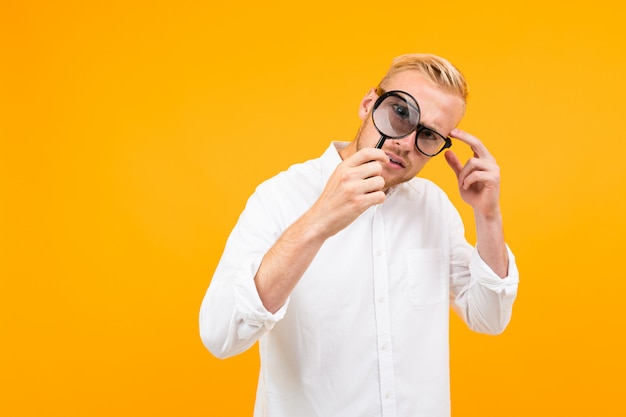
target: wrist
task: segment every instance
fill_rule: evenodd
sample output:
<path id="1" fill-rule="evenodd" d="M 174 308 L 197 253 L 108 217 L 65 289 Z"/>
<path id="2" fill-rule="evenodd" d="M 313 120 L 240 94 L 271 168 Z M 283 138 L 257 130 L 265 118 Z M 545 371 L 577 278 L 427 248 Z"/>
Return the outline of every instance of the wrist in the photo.
<path id="1" fill-rule="evenodd" d="M 320 245 L 334 233 L 329 233 L 329 228 L 324 220 L 324 217 L 316 216 L 314 212 L 308 210 L 294 225 L 297 229 L 297 233 L 302 239 L 310 244 L 314 244 Z"/>
<path id="2" fill-rule="evenodd" d="M 498 223 L 502 223 L 502 213 L 499 206 L 497 206 L 486 210 L 482 210 L 474 209 L 474 215 L 477 222 Z"/>

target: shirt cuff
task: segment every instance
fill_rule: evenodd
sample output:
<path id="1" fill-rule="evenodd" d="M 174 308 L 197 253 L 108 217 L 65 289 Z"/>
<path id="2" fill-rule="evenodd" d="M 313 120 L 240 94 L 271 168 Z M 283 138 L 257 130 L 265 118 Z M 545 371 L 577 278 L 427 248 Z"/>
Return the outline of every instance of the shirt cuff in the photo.
<path id="1" fill-rule="evenodd" d="M 268 331 L 272 329 L 276 323 L 283 319 L 288 307 L 290 298 L 288 298 L 284 304 L 279 310 L 274 313 L 269 312 L 264 306 L 258 293 L 254 280 L 247 277 L 244 279 L 240 279 L 235 282 L 235 295 L 237 307 L 237 318 L 239 323 L 237 334 L 240 339 L 247 339 L 264 328 Z"/>
<path id="2" fill-rule="evenodd" d="M 512 285 L 516 285 L 519 281 L 519 274 L 514 256 L 508 245 L 505 246 L 508 254 L 508 272 L 506 277 L 504 278 L 499 277 L 485 262 L 481 257 L 477 249 L 474 247 L 470 263 L 470 273 L 479 282 L 487 286 L 498 287 Z"/>

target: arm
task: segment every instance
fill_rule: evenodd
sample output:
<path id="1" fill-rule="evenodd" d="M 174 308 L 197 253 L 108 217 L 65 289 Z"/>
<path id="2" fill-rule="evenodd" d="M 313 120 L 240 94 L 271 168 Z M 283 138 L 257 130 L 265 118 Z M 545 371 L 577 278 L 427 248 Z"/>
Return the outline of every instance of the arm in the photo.
<path id="1" fill-rule="evenodd" d="M 380 176 L 381 168 L 379 161 L 387 158 L 384 152 L 371 148 L 347 158 L 335 169 L 322 192 L 308 210 L 303 210 L 301 218 L 291 221 L 291 227 L 276 221 L 276 200 L 281 198 L 280 192 L 252 196 L 230 236 L 201 306 L 199 320 L 201 338 L 204 344 L 216 357 L 225 358 L 245 351 L 285 316 L 289 295 L 312 261 L 326 239 L 347 226 L 371 205 L 384 201 L 385 196 L 381 190 L 384 182 Z"/>
<path id="2" fill-rule="evenodd" d="M 512 307 L 517 294 L 519 276 L 514 256 L 507 247 L 509 268 L 507 278 L 501 278 L 484 262 L 477 249 L 472 247 L 465 239 L 462 222 L 457 212 L 455 219 L 451 224 L 451 255 L 450 298 L 451 306 L 454 310 L 470 329 L 480 333 L 495 335 L 502 333 L 506 328 L 512 316 Z"/>
<path id="3" fill-rule="evenodd" d="M 263 304 L 268 311 L 275 312 L 282 306 L 297 283 L 313 260 L 322 245 L 327 239 L 346 227 L 368 208 L 373 205 L 382 203 L 386 197 L 383 191 L 384 181 L 380 175 L 382 170 L 381 162 L 386 162 L 388 158 L 381 149 L 365 148 L 349 157 L 340 164 L 331 176 L 318 200 L 305 214 L 286 230 L 264 257 L 255 278 L 256 287 Z"/>
<path id="4" fill-rule="evenodd" d="M 473 207 L 476 226 L 477 242 L 476 246 L 481 257 L 490 268 L 502 279 L 508 275 L 509 260 L 504 238 L 503 223 L 499 202 L 500 192 L 500 170 L 494 158 L 479 139 L 459 129 L 454 129 L 450 135 L 469 145 L 474 152 L 474 156 L 463 166 L 456 155 L 450 151 L 445 154 L 446 160 L 457 176 L 461 195 L 464 201 Z"/>
<path id="5" fill-rule="evenodd" d="M 499 334 L 506 328 L 511 317 L 513 304 L 517 293 L 518 273 L 514 257 L 505 244 L 502 218 L 499 201 L 500 189 L 500 170 L 495 160 L 480 140 L 456 128 L 450 135 L 470 145 L 475 155 L 463 166 L 453 152 L 446 152 L 446 159 L 458 178 L 459 190 L 464 201 L 471 205 L 474 211 L 477 236 L 476 250 L 472 251 L 465 241 L 461 219 L 457 218 L 455 222 L 455 239 L 452 263 L 451 295 L 453 307 L 471 329 L 478 332 L 490 334 Z"/>

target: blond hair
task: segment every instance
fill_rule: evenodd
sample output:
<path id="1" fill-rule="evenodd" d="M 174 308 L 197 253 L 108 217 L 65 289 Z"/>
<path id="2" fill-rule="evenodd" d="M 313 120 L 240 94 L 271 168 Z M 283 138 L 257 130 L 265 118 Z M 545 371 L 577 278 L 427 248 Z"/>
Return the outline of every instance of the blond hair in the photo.
<path id="1" fill-rule="evenodd" d="M 405 70 L 412 70 L 416 71 L 439 87 L 445 90 L 457 95 L 466 101 L 469 93 L 469 86 L 460 71 L 447 60 L 438 56 L 431 54 L 404 54 L 393 59 L 391 66 L 379 85 L 382 87 L 384 83 L 394 75 Z"/>

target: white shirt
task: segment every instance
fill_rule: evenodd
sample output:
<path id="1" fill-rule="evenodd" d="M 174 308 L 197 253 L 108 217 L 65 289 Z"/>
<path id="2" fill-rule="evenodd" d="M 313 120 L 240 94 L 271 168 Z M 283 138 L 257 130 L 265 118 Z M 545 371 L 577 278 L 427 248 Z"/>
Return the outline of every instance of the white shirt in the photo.
<path id="1" fill-rule="evenodd" d="M 517 290 L 518 274 L 513 255 L 509 252 L 509 275 L 502 280 L 483 262 L 475 249 L 465 241 L 461 218 L 442 190 L 428 180 L 415 178 L 392 189 L 383 204 L 371 207 L 346 228 L 326 241 L 283 307 L 273 315 L 264 308 L 256 290 L 254 278 L 263 257 L 285 229 L 309 209 L 319 196 L 332 172 L 341 161 L 337 148 L 346 144 L 334 143 L 320 158 L 296 165 L 260 185 L 252 196 L 227 242 L 225 250 L 201 306 L 200 331 L 203 342 L 215 356 L 225 358 L 246 350 L 259 340 L 261 367 L 254 415 L 273 417 L 385 417 L 450 416 L 448 333 L 450 306 L 473 330 L 493 334 L 501 333 L 509 322 Z"/>

